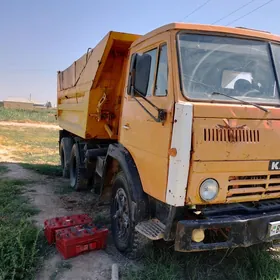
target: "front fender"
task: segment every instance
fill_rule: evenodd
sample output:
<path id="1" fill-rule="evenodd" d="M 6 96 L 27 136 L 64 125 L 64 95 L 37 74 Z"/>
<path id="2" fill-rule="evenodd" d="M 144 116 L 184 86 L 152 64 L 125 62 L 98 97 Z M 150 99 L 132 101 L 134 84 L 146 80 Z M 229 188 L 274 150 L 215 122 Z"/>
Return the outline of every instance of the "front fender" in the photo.
<path id="1" fill-rule="evenodd" d="M 124 173 L 128 181 L 131 191 L 131 196 L 133 201 L 134 209 L 134 218 L 136 222 L 144 219 L 148 217 L 149 213 L 149 207 L 148 196 L 143 190 L 141 180 L 138 171 L 137 167 L 131 155 L 127 149 L 122 145 L 118 143 L 113 144 L 109 145 L 105 163 L 102 181 L 102 190 L 104 184 L 108 166 L 111 160 L 114 159 L 118 162 L 121 169 Z"/>

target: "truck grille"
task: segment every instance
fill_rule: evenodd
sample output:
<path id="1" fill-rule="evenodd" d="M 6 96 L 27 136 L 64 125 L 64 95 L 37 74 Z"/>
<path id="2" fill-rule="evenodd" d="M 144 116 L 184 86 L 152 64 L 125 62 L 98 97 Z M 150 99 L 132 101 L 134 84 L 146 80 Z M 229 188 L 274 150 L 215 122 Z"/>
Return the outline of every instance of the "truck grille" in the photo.
<path id="1" fill-rule="evenodd" d="M 269 199 L 273 198 L 280 197 L 280 174 L 272 174 L 270 175 L 243 176 L 230 176 L 228 180 L 228 187 L 227 200 L 228 202 L 233 201 L 240 201 L 251 201 L 263 199 Z"/>
<path id="2" fill-rule="evenodd" d="M 204 141 L 209 142 L 237 142 L 256 143 L 260 141 L 260 139 L 259 130 L 241 129 L 235 129 L 215 128 L 204 128 Z"/>

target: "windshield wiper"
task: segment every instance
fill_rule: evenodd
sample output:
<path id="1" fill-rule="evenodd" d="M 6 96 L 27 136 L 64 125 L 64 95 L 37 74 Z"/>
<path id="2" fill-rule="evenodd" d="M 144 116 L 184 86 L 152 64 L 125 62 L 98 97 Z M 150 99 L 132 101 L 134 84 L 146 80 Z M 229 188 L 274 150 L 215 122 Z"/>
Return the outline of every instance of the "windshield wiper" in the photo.
<path id="1" fill-rule="evenodd" d="M 236 100 L 244 104 L 252 105 L 253 106 L 260 109 L 261 110 L 265 111 L 267 113 L 270 111 L 265 108 L 257 104 L 250 102 L 240 99 L 236 98 L 226 94 L 218 92 L 212 92 L 211 96 L 212 95 L 219 95 L 224 96 L 230 98 L 234 100 Z"/>

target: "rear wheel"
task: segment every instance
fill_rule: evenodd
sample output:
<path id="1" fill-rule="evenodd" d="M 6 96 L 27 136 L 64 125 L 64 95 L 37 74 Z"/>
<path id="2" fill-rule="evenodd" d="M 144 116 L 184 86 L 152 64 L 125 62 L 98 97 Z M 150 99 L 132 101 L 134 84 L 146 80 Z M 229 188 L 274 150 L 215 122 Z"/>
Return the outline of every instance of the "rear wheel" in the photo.
<path id="1" fill-rule="evenodd" d="M 73 142 L 72 138 L 68 137 L 63 137 L 61 140 L 59 149 L 61 166 L 63 175 L 64 176 L 62 177 L 69 178 L 70 174 L 70 170 L 69 165 L 70 165 L 71 149 L 72 151 Z"/>
<path id="2" fill-rule="evenodd" d="M 78 191 L 86 189 L 88 185 L 88 181 L 86 177 L 86 170 L 82 164 L 81 165 L 81 160 L 79 151 L 79 147 L 77 143 L 75 143 L 72 148 L 71 154 L 70 165 L 70 183 L 71 187 Z"/>
<path id="3" fill-rule="evenodd" d="M 116 176 L 113 185 L 111 205 L 111 213 L 112 233 L 114 242 L 117 249 L 129 258 L 133 259 L 138 258 L 142 256 L 147 245 L 147 244 L 151 243 L 150 240 L 136 231 L 135 230 L 135 223 L 132 215 L 137 209 L 132 210 L 133 205 L 138 205 L 132 199 L 131 190 L 127 180 L 123 172 L 119 172 Z"/>

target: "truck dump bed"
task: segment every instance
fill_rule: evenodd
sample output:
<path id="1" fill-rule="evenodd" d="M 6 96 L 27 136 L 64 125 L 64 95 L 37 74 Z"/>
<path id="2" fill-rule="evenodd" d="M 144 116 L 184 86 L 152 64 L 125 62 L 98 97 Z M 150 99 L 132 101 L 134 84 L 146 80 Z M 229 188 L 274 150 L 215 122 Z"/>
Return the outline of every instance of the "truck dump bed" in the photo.
<path id="1" fill-rule="evenodd" d="M 64 129 L 72 133 L 85 139 L 95 138 L 100 139 L 118 139 L 118 129 L 121 103 L 123 96 L 124 76 L 126 69 L 129 47 L 136 39 L 140 37 L 139 35 L 115 32 L 109 32 L 99 43 L 94 49 L 90 49 L 84 55 L 65 70 L 58 72 L 57 83 L 57 105 L 58 111 L 57 113 L 59 126 Z"/>

